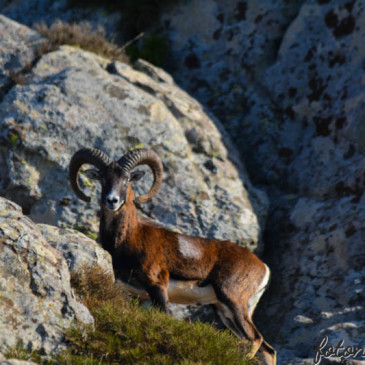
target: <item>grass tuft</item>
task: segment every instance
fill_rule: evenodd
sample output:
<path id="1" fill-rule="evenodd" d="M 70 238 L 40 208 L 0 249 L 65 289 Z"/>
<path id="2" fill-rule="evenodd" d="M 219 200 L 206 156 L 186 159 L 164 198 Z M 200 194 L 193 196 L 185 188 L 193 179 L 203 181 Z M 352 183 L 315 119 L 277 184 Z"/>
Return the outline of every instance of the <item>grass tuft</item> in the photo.
<path id="1" fill-rule="evenodd" d="M 104 271 L 99 267 L 91 267 L 85 266 L 77 273 L 71 273 L 71 285 L 74 289 L 79 300 L 83 302 L 91 311 L 98 308 L 106 303 L 113 302 L 123 306 L 130 300 L 125 293 L 120 285 L 114 281 L 114 276 L 109 272 Z"/>
<path id="2" fill-rule="evenodd" d="M 50 26 L 44 23 L 35 24 L 34 28 L 46 39 L 38 44 L 34 51 L 34 59 L 30 62 L 26 64 L 22 70 L 12 71 L 9 72 L 9 77 L 14 84 L 22 85 L 26 85 L 29 80 L 30 72 L 33 67 L 44 54 L 54 51 L 60 46 L 65 44 L 79 47 L 83 49 L 100 55 L 115 61 L 120 61 L 125 63 L 129 63 L 129 58 L 125 52 L 125 47 L 120 47 L 106 38 L 106 33 L 103 27 L 99 26 L 96 30 L 92 28 L 91 24 L 87 22 L 83 22 L 79 24 L 70 24 L 57 20 Z M 134 43 L 133 39 L 129 44 Z"/>
<path id="3" fill-rule="evenodd" d="M 120 31 L 125 41 L 132 40 L 132 45 L 128 46 L 129 41 L 124 47 L 132 62 L 139 58 L 142 58 L 159 67 L 163 67 L 167 65 L 170 47 L 167 37 L 161 33 L 160 18 L 163 13 L 165 8 L 170 8 L 179 2 L 168 0 L 104 0 L 68 0 L 68 6 L 72 7 L 101 8 L 110 13 L 117 11 L 121 12 Z M 143 33 L 147 33 L 138 43 L 134 41 Z"/>
<path id="4" fill-rule="evenodd" d="M 39 363 L 41 363 L 42 359 L 39 351 L 35 350 L 27 349 L 22 340 L 19 340 L 15 346 L 7 349 L 4 354 L 4 356 L 8 359 L 17 359 L 27 361 L 35 361 Z"/>
<path id="5" fill-rule="evenodd" d="M 111 40 L 107 40 L 105 29 L 99 25 L 97 29 L 93 29 L 92 25 L 87 22 L 82 22 L 79 24 L 70 24 L 57 19 L 50 27 L 44 23 L 35 24 L 35 29 L 43 36 L 48 39 L 51 44 L 55 47 L 66 44 L 76 46 L 88 51 L 93 52 L 107 58 L 117 61 L 128 63 L 129 61 L 128 57 L 125 52 L 124 48 L 118 46 Z"/>

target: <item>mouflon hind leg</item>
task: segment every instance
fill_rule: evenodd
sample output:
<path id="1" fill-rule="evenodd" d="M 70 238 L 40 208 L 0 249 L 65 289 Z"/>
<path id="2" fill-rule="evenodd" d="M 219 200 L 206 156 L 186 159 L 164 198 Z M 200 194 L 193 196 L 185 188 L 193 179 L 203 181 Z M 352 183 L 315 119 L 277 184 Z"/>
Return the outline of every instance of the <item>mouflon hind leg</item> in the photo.
<path id="1" fill-rule="evenodd" d="M 276 352 L 274 348 L 264 340 L 263 340 L 262 344 L 256 355 L 260 362 L 260 364 L 269 365 L 276 365 Z"/>
<path id="2" fill-rule="evenodd" d="M 229 316 L 228 321 L 232 321 L 234 327 L 228 326 L 237 336 L 237 331 L 243 335 L 239 338 L 244 338 L 251 342 L 251 347 L 249 355 L 252 357 L 258 356 L 261 365 L 276 365 L 276 353 L 274 349 L 267 343 L 252 321 L 249 315 L 247 310 L 239 306 L 232 305 L 230 309 L 231 313 Z M 227 309 L 224 313 L 230 313 Z"/>
<path id="3" fill-rule="evenodd" d="M 265 340 L 252 321 L 251 317 L 248 312 L 247 303 L 242 297 L 241 300 L 236 300 L 236 298 L 232 298 L 232 295 L 226 293 L 219 287 L 215 287 L 215 291 L 219 302 L 216 306 L 218 315 L 222 318 L 223 323 L 235 334 L 240 338 L 246 338 L 251 344 L 250 356 L 253 357 L 257 354 L 260 359 L 260 364 L 265 365 L 276 365 L 276 355 L 275 351 Z"/>
<path id="4" fill-rule="evenodd" d="M 233 316 L 232 313 L 227 306 L 219 302 L 220 303 L 215 304 L 214 307 L 216 313 L 225 326 L 231 330 L 238 338 L 242 338 L 244 335 L 236 326 L 233 320 Z"/>

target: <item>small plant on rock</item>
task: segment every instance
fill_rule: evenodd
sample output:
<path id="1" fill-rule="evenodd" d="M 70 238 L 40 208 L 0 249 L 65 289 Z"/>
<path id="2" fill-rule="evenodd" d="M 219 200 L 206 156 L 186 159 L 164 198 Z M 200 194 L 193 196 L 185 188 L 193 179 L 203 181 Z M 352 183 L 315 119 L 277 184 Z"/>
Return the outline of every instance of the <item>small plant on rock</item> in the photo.
<path id="1" fill-rule="evenodd" d="M 65 44 L 76 46 L 88 51 L 93 52 L 107 58 L 127 63 L 130 62 L 123 47 L 117 46 L 112 40 L 108 40 L 104 29 L 101 25 L 96 29 L 92 28 L 91 24 L 87 22 L 83 22 L 79 24 L 70 24 L 57 20 L 50 26 L 44 23 L 36 24 L 35 29 L 51 43 L 55 47 Z"/>

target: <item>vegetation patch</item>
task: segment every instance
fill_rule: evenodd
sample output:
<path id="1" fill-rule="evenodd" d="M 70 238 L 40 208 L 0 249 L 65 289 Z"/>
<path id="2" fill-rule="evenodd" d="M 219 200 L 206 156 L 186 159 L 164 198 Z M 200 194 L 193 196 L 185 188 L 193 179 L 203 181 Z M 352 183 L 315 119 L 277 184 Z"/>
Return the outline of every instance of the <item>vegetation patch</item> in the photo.
<path id="1" fill-rule="evenodd" d="M 107 39 L 105 29 L 101 26 L 94 30 L 91 24 L 87 22 L 83 22 L 79 24 L 71 24 L 57 20 L 50 26 L 44 23 L 35 24 L 34 29 L 47 39 L 40 43 L 34 51 L 35 55 L 34 60 L 25 65 L 24 69 L 19 71 L 11 71 L 9 76 L 14 84 L 23 85 L 27 84 L 30 71 L 40 58 L 45 54 L 53 51 L 65 44 L 78 47 L 115 61 L 120 61 L 125 63 L 129 63 L 129 58 L 126 54 L 125 47 L 121 47 L 115 44 L 111 39 Z"/>
<path id="2" fill-rule="evenodd" d="M 116 364 L 191 364 L 195 363 L 214 364 L 255 364 L 256 360 L 248 360 L 243 349 L 238 340 L 227 331 L 220 331 L 207 324 L 198 322 L 192 323 L 176 319 L 152 308 L 142 308 L 137 301 L 128 298 L 119 285 L 113 283 L 113 278 L 97 269 L 87 269 L 80 275 L 73 275 L 72 284 L 79 297 L 90 310 L 95 320 L 94 330 L 91 326 L 75 327 L 66 335 L 71 348 L 67 353 L 62 355 L 64 363 L 83 364 L 87 361 L 91 364 L 95 363 Z"/>
<path id="3" fill-rule="evenodd" d="M 191 323 L 176 319 L 153 308 L 142 308 L 137 301 L 128 297 L 110 275 L 96 268 L 82 270 L 82 274 L 72 276 L 72 284 L 79 298 L 90 310 L 95 320 L 95 326 L 73 326 L 65 336 L 70 349 L 50 359 L 40 361 L 39 353 L 34 352 L 30 354 L 20 346 L 6 354 L 16 358 L 19 353 L 21 358 L 45 364 L 68 364 L 72 365 L 97 364 L 227 364 L 253 365 L 257 363 L 256 359 L 247 359 L 247 354 L 240 342 L 229 331 L 220 331 L 208 324 L 199 322 Z"/>
<path id="4" fill-rule="evenodd" d="M 4 354 L 5 358 L 10 359 L 17 359 L 27 361 L 32 361 L 41 364 L 43 360 L 40 351 L 33 351 L 29 349 L 27 349 L 22 340 L 18 341 L 18 342 L 16 346 L 7 349 Z"/>
<path id="5" fill-rule="evenodd" d="M 105 29 L 101 26 L 94 30 L 89 22 L 83 22 L 79 24 L 70 24 L 57 20 L 50 26 L 44 23 L 36 24 L 35 29 L 43 36 L 48 39 L 49 43 L 55 48 L 61 45 L 66 44 L 76 46 L 88 51 L 95 53 L 110 59 L 126 63 L 130 62 L 124 48 L 117 45 L 110 39 L 107 39 Z"/>
<path id="6" fill-rule="evenodd" d="M 120 26 L 122 32 L 128 37 L 132 38 L 137 34 L 153 27 L 158 23 L 163 7 L 176 3 L 176 1 L 166 0 L 102 0 L 68 0 L 68 7 L 88 7 L 86 8 L 94 7 L 103 8 L 110 12 L 120 11 L 122 15 Z"/>
<path id="7" fill-rule="evenodd" d="M 161 0 L 106 0 L 102 1 L 98 0 L 68 0 L 68 7 L 91 7 L 102 8 L 111 13 L 117 11 L 121 12 L 120 31 L 126 43 L 124 47 L 128 56 L 134 61 L 139 58 L 145 59 L 155 65 L 161 67 L 166 65 L 170 47 L 167 37 L 161 33 L 161 27 L 159 27 L 160 18 L 164 8 L 173 6 L 178 3 L 177 1 Z M 134 40 L 141 38 L 138 42 Z"/>
<path id="8" fill-rule="evenodd" d="M 128 56 L 130 57 L 131 63 L 135 61 L 139 58 L 146 60 L 156 66 L 161 67 L 165 64 L 168 56 L 169 50 L 169 43 L 165 35 L 152 32 L 152 33 L 144 35 L 138 43 L 134 43 L 130 45 L 127 49 Z"/>
<path id="9" fill-rule="evenodd" d="M 98 234 L 92 230 L 90 226 L 75 225 L 72 227 L 71 228 L 80 232 L 84 234 L 88 237 L 96 241 L 97 241 L 98 237 Z"/>

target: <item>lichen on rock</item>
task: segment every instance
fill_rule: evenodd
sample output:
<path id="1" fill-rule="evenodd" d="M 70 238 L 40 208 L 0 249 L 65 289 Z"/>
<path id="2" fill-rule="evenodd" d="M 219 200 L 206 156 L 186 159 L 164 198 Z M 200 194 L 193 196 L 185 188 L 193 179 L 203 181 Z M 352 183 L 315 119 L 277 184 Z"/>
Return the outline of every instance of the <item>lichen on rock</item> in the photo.
<path id="1" fill-rule="evenodd" d="M 264 194 L 252 186 L 234 148 L 230 144 L 229 137 L 216 127 L 220 123 L 206 114 L 202 106 L 151 65 L 142 67 L 148 75 L 121 63 L 114 63 L 92 54 L 72 47 L 64 46 L 58 50 L 44 55 L 29 74 L 27 85 L 19 85 L 10 90 L 1 104 L 0 117 L 3 121 L 0 133 L 0 145 L 12 147 L 3 148 L 0 159 L 5 166 L 6 178 L 3 182 L 1 192 L 7 197 L 21 204 L 32 219 L 38 222 L 71 227 L 76 225 L 83 226 L 96 233 L 98 229 L 96 185 L 90 184 L 94 199 L 88 206 L 77 200 L 67 181 L 67 168 L 71 155 L 83 146 L 101 148 L 113 158 L 118 158 L 130 149 L 143 146 L 155 149 L 164 163 L 165 179 L 160 192 L 151 203 L 141 206 L 142 211 L 162 224 L 194 234 L 230 240 L 261 250 L 261 233 L 260 226 L 265 220 L 268 204 Z M 136 189 L 138 193 L 146 189 L 150 182 L 147 177 Z M 12 134 L 17 134 L 17 139 L 12 145 L 8 140 Z M 189 137 L 193 132 L 194 138 Z"/>
<path id="2" fill-rule="evenodd" d="M 27 217 L 23 215 L 20 206 L 1 197 L 0 198 L 0 309 L 3 314 L 0 319 L 0 350 L 4 351 L 9 347 L 15 347 L 20 339 L 28 350 L 39 350 L 45 353 L 50 353 L 64 348 L 64 334 L 67 328 L 77 321 L 84 323 L 93 323 L 93 319 L 87 308 L 76 300 L 70 285 L 70 274 L 65 260 L 58 250 L 49 245 L 36 225 Z"/>
<path id="3" fill-rule="evenodd" d="M 77 199 L 68 182 L 68 165 L 72 154 L 82 147 L 97 147 L 116 159 L 131 149 L 141 147 L 153 148 L 160 156 L 164 166 L 164 180 L 161 189 L 152 202 L 138 207 L 140 213 L 169 228 L 191 234 L 230 240 L 258 251 L 262 250 L 262 226 L 266 218 L 268 203 L 265 193 L 253 187 L 229 137 L 215 118 L 207 113 L 201 105 L 175 84 L 172 76 L 144 61 L 139 61 L 133 66 L 111 61 L 74 47 L 62 46 L 58 50 L 44 54 L 35 62 L 31 59 L 31 67 L 19 66 L 26 74 L 25 82 L 12 81 L 0 101 L 0 194 L 6 198 L 0 198 L 0 284 L 1 291 L 0 308 L 6 308 L 6 315 L 0 319 L 0 351 L 9 346 L 15 346 L 20 337 L 28 349 L 40 349 L 48 354 L 63 348 L 64 332 L 76 319 L 89 324 L 93 321 L 86 308 L 76 300 L 70 286 L 70 272 L 75 273 L 86 266 L 98 266 L 104 271 L 111 271 L 110 257 L 91 239 L 70 228 L 75 228 L 97 238 L 99 202 L 99 187 L 82 175 L 81 180 L 83 187 L 92 197 L 91 204 L 86 204 Z M 13 33 L 23 29 L 25 37 L 37 34 L 0 16 L 0 25 L 6 24 L 10 40 Z M 147 174 L 145 180 L 133 188 L 141 195 L 151 183 L 152 177 Z M 185 317 L 192 314 L 190 309 L 175 307 L 175 316 Z M 4 47 L 1 54 L 3 58 L 10 57 L 19 51 Z M 13 326 L 10 336 L 5 326 Z M 32 54 L 25 41 L 25 51 Z"/>

